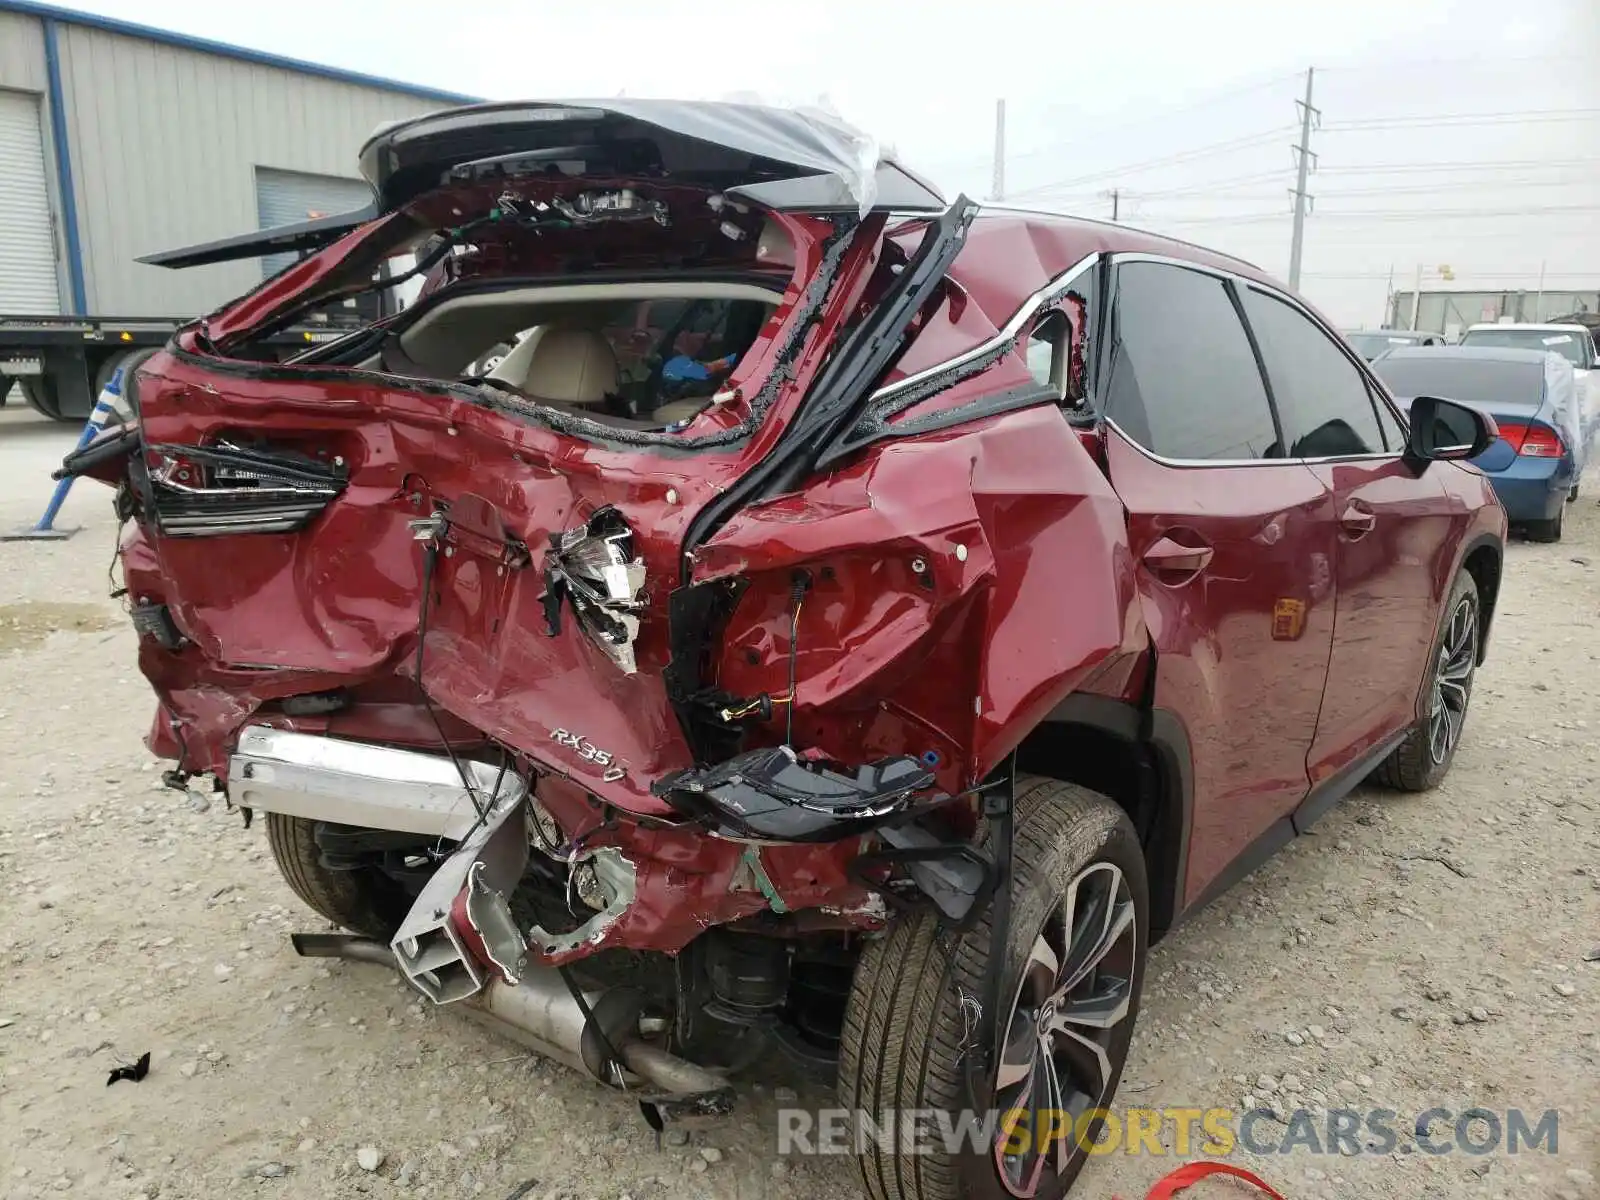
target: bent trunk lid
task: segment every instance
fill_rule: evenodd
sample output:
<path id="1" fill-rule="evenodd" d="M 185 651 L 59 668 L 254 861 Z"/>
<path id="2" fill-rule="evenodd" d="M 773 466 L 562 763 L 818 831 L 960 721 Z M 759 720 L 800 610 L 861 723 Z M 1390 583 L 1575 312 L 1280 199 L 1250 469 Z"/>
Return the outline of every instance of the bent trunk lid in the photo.
<path id="1" fill-rule="evenodd" d="M 596 101 L 517 102 L 470 105 L 382 125 L 360 149 L 361 172 L 375 192 L 372 204 L 353 211 L 144 255 L 138 262 L 178 269 L 291 251 L 306 252 L 322 248 L 375 219 L 400 210 L 433 190 L 472 181 L 551 174 L 608 184 L 637 179 L 695 185 L 775 211 L 818 213 L 853 211 L 936 212 L 945 206 L 937 188 L 891 158 L 881 157 L 875 141 L 826 113 L 769 107 L 686 101 L 635 101 L 619 98 Z"/>
<path id="2" fill-rule="evenodd" d="M 492 176 L 554 174 L 600 180 L 647 179 L 698 185 L 778 211 L 856 211 L 862 217 L 870 210 L 935 211 L 944 207 L 937 190 L 891 160 L 881 158 L 875 141 L 827 114 L 761 106 L 689 101 L 635 101 L 619 98 L 598 101 L 522 102 L 473 105 L 381 126 L 360 151 L 362 170 L 384 210 L 396 210 L 437 186 Z"/>

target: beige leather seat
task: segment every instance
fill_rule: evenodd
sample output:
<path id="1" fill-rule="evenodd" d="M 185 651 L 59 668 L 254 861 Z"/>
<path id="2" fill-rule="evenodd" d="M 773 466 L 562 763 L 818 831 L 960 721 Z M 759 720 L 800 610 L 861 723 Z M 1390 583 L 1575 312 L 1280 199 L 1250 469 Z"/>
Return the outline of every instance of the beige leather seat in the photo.
<path id="1" fill-rule="evenodd" d="M 602 405 L 607 395 L 617 393 L 621 373 L 615 353 L 607 340 L 595 330 L 563 326 L 541 326 L 530 331 L 487 376 L 501 380 L 539 401 L 580 408 Z M 635 422 L 621 417 L 615 420 L 644 428 L 674 424 L 697 414 L 710 404 L 709 398 L 676 401 L 659 407 L 647 421 Z"/>
<path id="2" fill-rule="evenodd" d="M 603 404 L 607 395 L 618 392 L 620 374 L 618 360 L 608 341 L 596 330 L 564 326 L 549 326 L 536 329 L 523 339 L 489 375 L 509 383 L 536 400 L 584 408 Z"/>

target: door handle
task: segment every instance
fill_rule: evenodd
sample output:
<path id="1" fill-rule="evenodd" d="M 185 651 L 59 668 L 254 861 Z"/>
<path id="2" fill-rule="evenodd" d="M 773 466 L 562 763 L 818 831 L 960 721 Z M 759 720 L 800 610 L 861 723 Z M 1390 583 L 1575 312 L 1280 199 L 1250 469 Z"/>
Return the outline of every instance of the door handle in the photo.
<path id="1" fill-rule="evenodd" d="M 1340 517 L 1341 528 L 1352 538 L 1358 538 L 1372 531 L 1376 525 L 1376 516 L 1370 511 L 1352 502 L 1343 512 Z"/>
<path id="2" fill-rule="evenodd" d="M 1192 574 L 1205 568 L 1213 558 L 1214 552 L 1210 546 L 1193 547 L 1181 544 L 1168 537 L 1162 537 L 1143 553 L 1143 563 L 1154 572 L 1170 574 Z"/>

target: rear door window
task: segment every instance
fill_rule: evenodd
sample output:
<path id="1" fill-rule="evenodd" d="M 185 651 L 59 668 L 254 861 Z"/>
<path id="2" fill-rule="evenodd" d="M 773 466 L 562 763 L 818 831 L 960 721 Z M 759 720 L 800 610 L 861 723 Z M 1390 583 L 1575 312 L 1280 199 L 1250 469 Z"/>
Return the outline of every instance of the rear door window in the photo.
<path id="1" fill-rule="evenodd" d="M 1202 272 L 1159 263 L 1127 262 L 1118 265 L 1110 326 L 1106 376 L 1102 387 L 1106 413 L 1129 437 L 1157 455 L 1178 460 L 1244 460 L 1284 457 L 1275 419 L 1248 337 L 1224 280 Z"/>
<path id="2" fill-rule="evenodd" d="M 1365 377 L 1334 340 L 1295 306 L 1247 286 L 1243 291 L 1243 305 L 1259 348 L 1283 426 L 1290 458 L 1315 458 L 1385 453 L 1387 448 Z"/>

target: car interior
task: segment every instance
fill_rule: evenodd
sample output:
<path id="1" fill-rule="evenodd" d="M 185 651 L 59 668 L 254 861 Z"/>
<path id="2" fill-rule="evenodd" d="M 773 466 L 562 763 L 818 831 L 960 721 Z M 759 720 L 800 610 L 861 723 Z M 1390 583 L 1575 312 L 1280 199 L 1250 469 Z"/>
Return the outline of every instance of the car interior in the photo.
<path id="1" fill-rule="evenodd" d="M 754 283 L 676 283 L 564 285 L 439 297 L 360 366 L 397 375 L 473 383 L 608 423 L 639 429 L 673 428 L 687 423 L 711 404 L 730 373 L 758 337 L 777 304 L 779 293 Z"/>

